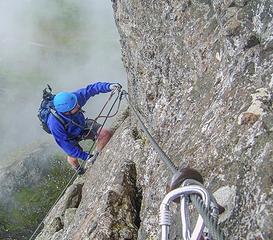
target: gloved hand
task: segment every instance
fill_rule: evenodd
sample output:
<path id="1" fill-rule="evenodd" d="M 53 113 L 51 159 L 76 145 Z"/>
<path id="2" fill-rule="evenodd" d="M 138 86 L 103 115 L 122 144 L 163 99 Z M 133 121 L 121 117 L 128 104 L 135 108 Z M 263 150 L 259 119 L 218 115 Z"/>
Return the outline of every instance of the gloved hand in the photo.
<path id="1" fill-rule="evenodd" d="M 85 173 L 85 169 L 79 165 L 75 170 L 76 171 L 78 175 L 83 175 Z"/>
<path id="2" fill-rule="evenodd" d="M 90 163 L 92 160 L 93 156 L 94 155 L 90 153 L 87 160 L 85 161 L 88 163 Z"/>
<path id="3" fill-rule="evenodd" d="M 90 154 L 90 158 L 88 160 L 87 158 L 87 163 L 89 163 L 94 164 L 94 163 L 99 155 L 99 153 L 100 152 L 96 151 L 92 154 Z"/>
<path id="4" fill-rule="evenodd" d="M 114 83 L 110 85 L 110 90 L 113 91 L 117 90 L 120 91 L 122 87 L 122 85 L 118 83 Z"/>

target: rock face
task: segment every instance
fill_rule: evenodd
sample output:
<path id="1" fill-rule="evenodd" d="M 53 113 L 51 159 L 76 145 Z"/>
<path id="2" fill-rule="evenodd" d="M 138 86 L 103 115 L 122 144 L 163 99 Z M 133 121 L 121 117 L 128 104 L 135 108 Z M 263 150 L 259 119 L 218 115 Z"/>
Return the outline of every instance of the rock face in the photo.
<path id="1" fill-rule="evenodd" d="M 271 0 L 219 0 L 215 1 L 205 0 L 156 1 L 138 0 L 127 1 L 113 0 L 114 17 L 121 37 L 122 57 L 127 71 L 130 101 L 140 111 L 143 120 L 159 144 L 178 167 L 190 166 L 200 171 L 205 181 L 205 185 L 213 192 L 220 189 L 232 193 L 231 202 L 233 207 L 222 222 L 221 227 L 228 239 L 273 239 L 273 202 L 272 198 L 273 166 L 273 145 L 272 141 L 273 133 L 272 95 L 273 79 L 273 5 Z M 64 208 L 68 192 L 61 200 L 46 219 L 45 228 L 37 239 L 160 239 L 160 229 L 158 222 L 159 206 L 165 194 L 165 187 L 171 174 L 151 147 L 139 128 L 135 118 L 130 114 L 117 131 L 98 160 L 81 179 L 77 180 L 83 184 L 80 204 Z M 181 228 L 175 215 L 171 229 L 171 239 L 181 239 Z M 48 231 L 52 223 L 55 227 Z"/>
<path id="2" fill-rule="evenodd" d="M 137 183 L 137 165 L 133 160 L 132 151 L 139 161 L 143 158 L 139 144 L 136 145 L 130 134 L 129 120 L 117 131 L 116 137 L 113 138 L 103 153 L 94 165 L 90 167 L 88 172 L 82 177 L 76 180 L 67 190 L 63 197 L 52 210 L 45 221 L 45 228 L 36 239 L 42 240 L 45 239 L 136 239 L 140 222 L 139 216 L 141 200 L 141 191 Z M 75 198 L 75 195 L 77 200 L 78 204 L 71 205 L 69 199 Z M 76 188 L 80 188 L 80 191 L 75 191 Z M 59 226 L 62 226 L 60 230 Z"/>

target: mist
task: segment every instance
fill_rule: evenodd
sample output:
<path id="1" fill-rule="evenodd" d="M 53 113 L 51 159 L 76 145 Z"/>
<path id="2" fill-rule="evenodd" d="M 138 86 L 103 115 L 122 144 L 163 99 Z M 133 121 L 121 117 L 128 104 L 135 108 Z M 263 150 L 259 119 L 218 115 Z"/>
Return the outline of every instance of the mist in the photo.
<path id="1" fill-rule="evenodd" d="M 100 81 L 121 83 L 125 89 L 127 88 L 126 77 L 121 60 L 119 37 L 114 21 L 111 0 L 77 0 L 6 0 L 0 2 L 0 108 L 1 114 L 0 123 L 1 137 L 0 152 L 2 156 L 0 166 L 8 165 L 6 158 L 21 148 L 39 141 L 54 141 L 51 136 L 45 133 L 40 126 L 37 117 L 37 113 L 41 99 L 43 89 L 49 84 L 55 93 L 62 91 L 73 91 L 94 82 Z M 94 119 L 110 94 L 100 94 L 88 102 L 84 109 L 89 117 Z"/>

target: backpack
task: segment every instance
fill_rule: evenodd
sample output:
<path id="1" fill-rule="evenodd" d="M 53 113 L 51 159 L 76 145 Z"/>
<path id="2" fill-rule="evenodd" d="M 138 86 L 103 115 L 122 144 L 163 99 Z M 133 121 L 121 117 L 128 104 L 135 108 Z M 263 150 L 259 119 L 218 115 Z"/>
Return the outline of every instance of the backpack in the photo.
<path id="1" fill-rule="evenodd" d="M 37 115 L 41 125 L 44 131 L 50 134 L 51 134 L 51 132 L 47 125 L 47 121 L 50 114 L 50 113 L 64 126 L 65 130 L 67 127 L 65 124 L 64 120 L 59 116 L 54 108 L 53 101 L 55 95 L 52 92 L 51 86 L 47 85 L 47 89 L 46 87 L 43 91 L 42 100 L 38 111 L 38 115 Z"/>

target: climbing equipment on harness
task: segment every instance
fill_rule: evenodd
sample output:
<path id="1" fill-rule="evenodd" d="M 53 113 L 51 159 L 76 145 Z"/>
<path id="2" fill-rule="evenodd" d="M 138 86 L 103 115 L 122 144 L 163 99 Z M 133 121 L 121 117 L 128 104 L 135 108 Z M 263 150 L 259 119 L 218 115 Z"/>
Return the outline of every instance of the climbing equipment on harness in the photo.
<path id="1" fill-rule="evenodd" d="M 224 239 L 224 236 L 217 223 L 213 218 L 207 204 L 203 202 L 199 195 L 193 194 L 189 196 L 191 200 L 204 220 L 204 222 L 206 226 L 209 230 L 211 235 L 216 239 Z M 160 147 L 151 135 L 147 128 L 141 119 L 140 114 L 134 107 L 129 100 L 127 96 L 128 94 L 124 89 L 123 91 L 123 95 L 125 95 L 125 99 L 127 100 L 129 106 L 136 117 L 139 123 L 141 128 L 145 134 L 145 135 L 149 140 L 151 144 L 156 151 L 160 157 L 160 158 L 165 164 L 168 168 L 173 174 L 180 174 L 177 167 L 174 164 L 166 154 Z M 178 197 L 176 196 L 174 199 Z"/>
<path id="2" fill-rule="evenodd" d="M 85 136 L 88 136 L 93 127 L 94 123 L 100 118 L 105 118 L 99 131 L 97 135 L 98 137 L 99 135 L 107 120 L 107 119 L 116 115 L 119 109 L 123 94 L 122 95 L 121 89 L 117 88 L 112 91 L 108 99 L 104 105 L 98 116 L 94 119 L 94 121 L 91 125 L 89 130 Z M 103 116 L 102 114 L 107 105 L 115 94 L 117 92 L 118 92 L 117 96 L 114 101 L 108 112 L 106 116 Z M 116 112 L 112 115 L 109 114 L 112 112 L 112 111 L 118 100 L 119 100 L 118 105 Z M 89 150 L 88 152 L 90 155 L 93 148 L 94 148 L 95 142 L 96 141 L 94 141 Z"/>
<path id="3" fill-rule="evenodd" d="M 195 180 L 191 179 L 186 179 L 183 183 L 182 187 L 173 190 L 166 195 L 162 202 L 160 209 L 160 213 L 161 219 L 163 219 L 160 223 L 162 227 L 162 240 L 168 240 L 169 238 L 167 233 L 170 226 L 170 221 L 165 221 L 164 219 L 170 219 L 170 215 L 169 206 L 171 202 L 180 197 L 181 208 L 182 230 L 184 240 L 199 240 L 201 236 L 204 229 L 205 224 L 207 220 L 203 217 L 200 212 L 197 220 L 196 225 L 192 233 L 191 232 L 191 228 L 189 214 L 189 209 L 188 207 L 190 202 L 191 196 L 199 196 L 199 198 L 205 206 L 207 208 L 211 208 L 211 217 L 217 222 L 219 213 L 218 205 L 214 197 L 205 189 L 201 183 Z M 223 236 L 219 236 L 214 232 L 212 230 L 212 235 L 214 235 L 215 239 L 224 239 Z"/>
<path id="4" fill-rule="evenodd" d="M 172 191 L 165 196 L 161 204 L 160 209 L 160 224 L 162 227 L 162 240 L 169 240 L 169 228 L 171 224 L 171 216 L 169 207 L 171 202 L 175 199 L 179 197 L 181 198 L 181 214 L 183 230 L 183 236 L 185 240 L 195 240 L 199 239 L 204 228 L 204 223 L 202 217 L 199 215 L 196 225 L 192 234 L 189 233 L 189 229 L 188 212 L 186 198 L 189 194 L 199 194 L 202 198 L 203 201 L 208 208 L 209 204 L 209 195 L 204 189 L 199 186 L 188 186 L 179 188 Z"/>

